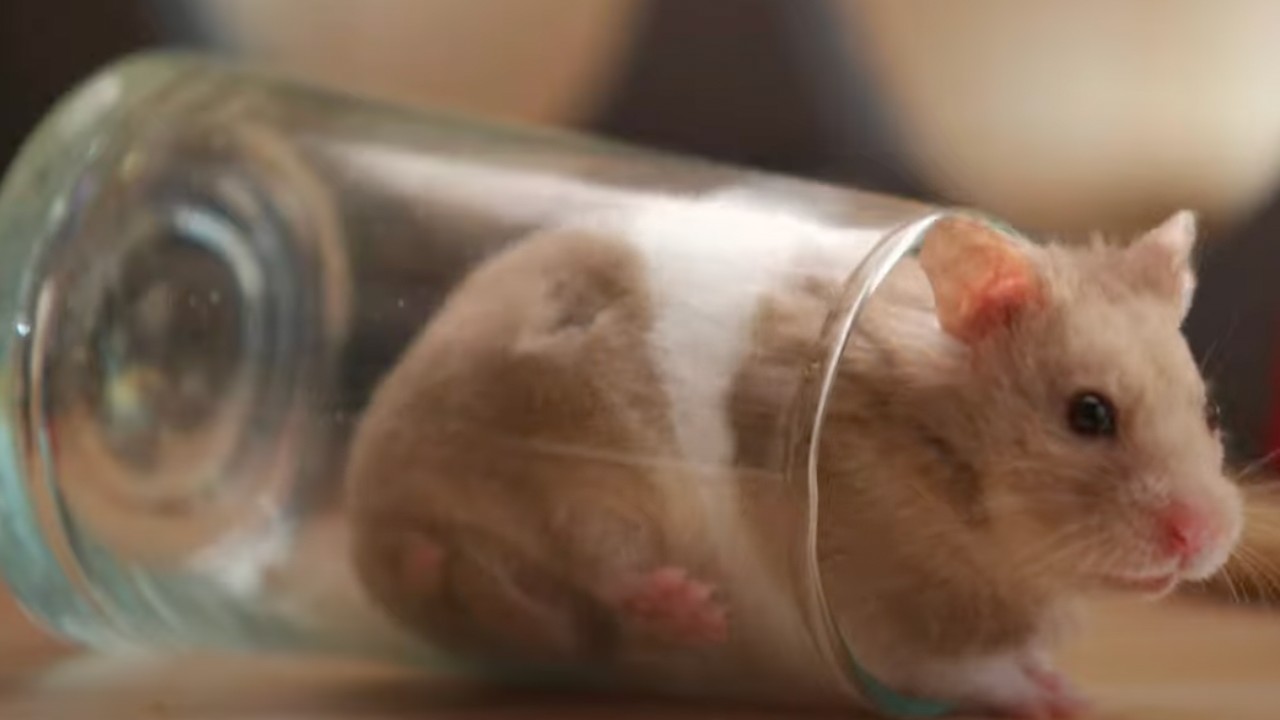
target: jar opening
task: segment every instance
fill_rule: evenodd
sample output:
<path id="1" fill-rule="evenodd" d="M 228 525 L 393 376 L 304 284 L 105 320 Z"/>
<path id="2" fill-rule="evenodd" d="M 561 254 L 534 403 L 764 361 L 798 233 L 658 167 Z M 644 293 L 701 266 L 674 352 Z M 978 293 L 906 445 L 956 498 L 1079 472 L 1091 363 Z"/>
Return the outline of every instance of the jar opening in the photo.
<path id="1" fill-rule="evenodd" d="M 830 400 L 840 365 L 868 302 L 900 261 L 917 251 L 931 229 L 942 219 L 955 215 L 955 211 L 938 211 L 913 220 L 886 234 L 848 277 L 842 296 L 823 329 L 821 346 L 829 349 L 813 381 L 813 414 L 809 431 L 802 442 L 803 465 L 799 467 L 807 493 L 807 516 L 804 531 L 806 571 L 810 596 L 810 619 L 815 628 L 815 636 L 828 664 L 846 689 L 860 694 L 879 709 L 899 716 L 930 717 L 945 713 L 950 709 L 930 701 L 900 696 L 881 684 L 857 662 L 857 650 L 846 641 L 838 619 L 830 605 L 819 560 L 820 448 Z"/>

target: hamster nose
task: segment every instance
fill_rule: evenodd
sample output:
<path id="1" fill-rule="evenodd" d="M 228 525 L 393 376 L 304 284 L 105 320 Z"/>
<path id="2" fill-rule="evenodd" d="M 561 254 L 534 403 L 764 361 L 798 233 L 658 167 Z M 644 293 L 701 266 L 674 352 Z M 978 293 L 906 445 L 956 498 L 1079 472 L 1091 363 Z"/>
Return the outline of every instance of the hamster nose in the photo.
<path id="1" fill-rule="evenodd" d="M 1200 555 L 1213 540 L 1216 533 L 1209 519 L 1185 502 L 1175 501 L 1166 506 L 1160 513 L 1158 522 L 1164 551 L 1185 561 L 1193 559 Z"/>

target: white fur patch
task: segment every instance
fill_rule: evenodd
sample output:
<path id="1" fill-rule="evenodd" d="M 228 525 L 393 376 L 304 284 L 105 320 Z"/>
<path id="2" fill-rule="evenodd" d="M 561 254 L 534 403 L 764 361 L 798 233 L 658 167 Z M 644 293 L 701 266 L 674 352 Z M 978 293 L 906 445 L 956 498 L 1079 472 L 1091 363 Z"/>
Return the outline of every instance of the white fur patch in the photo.
<path id="1" fill-rule="evenodd" d="M 882 233 L 843 233 L 780 213 L 756 210 L 727 202 L 669 200 L 652 202 L 633 217 L 625 236 L 644 256 L 654 303 L 653 351 L 674 413 L 674 422 L 685 457 L 694 462 L 726 467 L 732 460 L 734 444 L 728 412 L 730 388 L 750 349 L 751 332 L 763 297 L 805 266 L 819 267 L 825 258 L 831 275 L 838 278 L 852 270 L 855 261 Z"/>
<path id="2" fill-rule="evenodd" d="M 752 332 L 763 298 L 798 272 L 822 272 L 839 279 L 849 273 L 885 230 L 850 231 L 812 223 L 798 215 L 743 205 L 741 201 L 715 197 L 698 200 L 665 199 L 649 202 L 629 220 L 622 234 L 644 258 L 654 307 L 651 350 L 672 411 L 674 428 L 685 460 L 694 468 L 713 539 L 741 537 L 731 524 L 738 505 L 732 468 L 736 447 L 729 405 L 733 383 L 752 348 Z"/>

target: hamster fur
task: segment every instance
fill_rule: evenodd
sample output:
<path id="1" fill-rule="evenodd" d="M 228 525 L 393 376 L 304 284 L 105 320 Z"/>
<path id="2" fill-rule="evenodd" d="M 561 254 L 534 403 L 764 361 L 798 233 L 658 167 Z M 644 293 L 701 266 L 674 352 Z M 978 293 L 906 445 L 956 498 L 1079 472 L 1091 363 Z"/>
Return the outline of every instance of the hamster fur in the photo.
<path id="1" fill-rule="evenodd" d="M 403 624 L 437 644 L 482 658 L 605 668 L 658 687 L 696 692 L 722 681 L 772 699 L 833 699 L 840 691 L 811 641 L 794 572 L 804 558 L 799 536 L 803 496 L 787 486 L 785 436 L 796 388 L 825 349 L 815 342 L 849 271 L 880 234 L 847 231 L 738 202 L 675 198 L 538 232 L 481 266 L 461 285 L 378 388 L 356 433 L 348 469 L 356 567 L 371 596 Z M 974 221 L 944 220 L 927 237 L 920 259 L 901 262 L 869 306 L 841 365 L 821 448 L 819 562 L 833 612 L 860 663 L 899 692 L 1027 717 L 1069 714 L 1080 700 L 1052 668 L 1048 654 L 1075 598 L 1100 587 L 1124 587 L 1156 595 L 1217 570 L 1241 533 L 1240 497 L 1222 471 L 1221 441 L 1205 419 L 1205 389 L 1179 329 L 1193 286 L 1194 220 L 1181 212 L 1129 245 L 1031 246 Z M 1081 437 L 1069 425 L 1071 401 L 1087 391 L 1115 407 L 1115 436 Z"/>

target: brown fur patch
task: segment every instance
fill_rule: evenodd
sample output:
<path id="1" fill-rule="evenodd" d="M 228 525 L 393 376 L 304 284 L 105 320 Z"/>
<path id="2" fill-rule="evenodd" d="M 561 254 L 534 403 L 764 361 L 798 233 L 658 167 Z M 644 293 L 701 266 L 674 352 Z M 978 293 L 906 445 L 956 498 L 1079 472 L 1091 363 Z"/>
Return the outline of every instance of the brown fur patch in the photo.
<path id="1" fill-rule="evenodd" d="M 1037 611 L 1026 606 L 1027 591 L 991 567 L 996 561 L 982 535 L 987 516 L 983 471 L 974 462 L 975 450 L 955 428 L 965 426 L 963 398 L 952 391 L 948 380 L 965 367 L 968 354 L 939 335 L 931 315 L 932 295 L 913 261 L 904 261 L 873 300 L 854 334 L 834 395 L 820 456 L 823 499 L 820 511 L 820 552 L 830 596 L 862 659 L 892 664 L 895 657 L 941 657 L 1015 643 L 1035 630 Z"/>
<path id="2" fill-rule="evenodd" d="M 651 472 L 674 453 L 668 412 L 648 358 L 646 337 L 652 321 L 643 271 L 630 249 L 606 234 L 560 230 L 530 237 L 480 268 L 460 286 L 379 387 L 358 429 L 347 476 L 358 569 L 371 594 L 399 620 L 440 643 L 509 659 L 562 659 L 610 651 L 618 632 L 599 599 L 619 573 L 664 556 L 663 497 L 650 482 Z M 436 597 L 416 597 L 400 575 L 393 545 L 412 532 L 425 533 L 444 546 L 444 580 Z M 513 642 L 518 626 L 535 633 L 524 643 Z"/>

